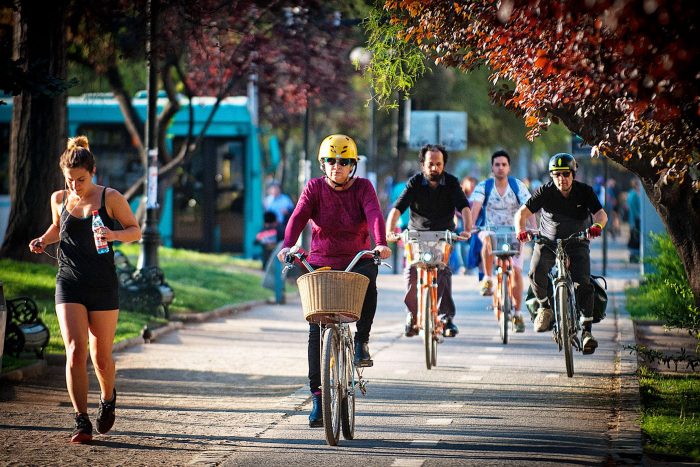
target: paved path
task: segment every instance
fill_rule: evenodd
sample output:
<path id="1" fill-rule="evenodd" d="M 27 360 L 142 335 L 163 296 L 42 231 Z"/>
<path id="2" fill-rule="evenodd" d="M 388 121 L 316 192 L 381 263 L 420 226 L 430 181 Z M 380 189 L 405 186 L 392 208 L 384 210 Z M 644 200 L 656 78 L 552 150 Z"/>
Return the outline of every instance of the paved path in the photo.
<path id="1" fill-rule="evenodd" d="M 296 300 L 286 305 L 263 306 L 228 318 L 186 327 L 148 345 L 138 346 L 117 354 L 119 403 L 117 424 L 110 434 L 96 437 L 91 446 L 72 446 L 66 442 L 72 420 L 61 368 L 53 367 L 44 378 L 20 384 L 5 384 L 0 391 L 0 465 L 189 465 L 345 465 L 352 461 L 365 465 L 409 466 L 428 465 L 583 465 L 639 461 L 639 432 L 635 427 L 634 366 L 621 350 L 621 341 L 632 338 L 631 324 L 621 311 L 620 289 L 635 274 L 623 264 L 621 251 L 612 256 L 609 269 L 611 296 L 608 318 L 594 329 L 601 346 L 594 356 L 575 355 L 576 376 L 567 379 L 562 355 L 558 353 L 549 333 L 535 334 L 530 324 L 525 334 L 514 334 L 507 347 L 499 343 L 496 321 L 486 307 L 488 299 L 478 296 L 475 276 L 454 276 L 460 335 L 440 346 L 437 368 L 425 370 L 421 338 L 403 338 L 402 279 L 395 275 L 380 275 L 380 302 L 370 346 L 376 365 L 364 373 L 369 380 L 368 397 L 358 399 L 357 439 L 333 448 L 326 446 L 321 430 L 308 428 L 309 396 L 305 386 L 307 328 Z M 92 405 L 97 397 L 93 386 Z"/>

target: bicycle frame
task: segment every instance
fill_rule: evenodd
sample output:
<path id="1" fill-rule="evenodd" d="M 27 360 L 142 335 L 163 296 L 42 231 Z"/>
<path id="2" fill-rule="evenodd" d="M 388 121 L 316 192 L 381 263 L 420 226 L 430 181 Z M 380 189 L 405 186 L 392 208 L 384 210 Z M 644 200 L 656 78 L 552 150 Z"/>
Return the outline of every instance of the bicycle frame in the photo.
<path id="1" fill-rule="evenodd" d="M 355 388 L 359 388 L 361 394 L 366 395 L 366 382 L 362 377 L 362 368 L 355 365 L 353 339 L 349 324 L 340 320 L 334 323 L 320 324 L 320 355 L 322 374 L 322 407 L 325 436 L 328 444 L 334 446 L 338 444 L 340 429 L 346 439 L 354 439 L 355 413 Z M 315 270 L 308 262 L 305 253 L 295 246 L 285 258 L 285 267 L 282 272 L 283 276 L 292 268 L 295 259 L 302 263 L 310 273 Z M 368 254 L 372 255 L 376 264 L 389 265 L 380 261 L 378 254 L 371 250 L 361 250 L 355 257 L 344 271 L 350 272 L 361 258 Z"/>
<path id="2" fill-rule="evenodd" d="M 437 363 L 437 344 L 443 342 L 443 322 L 439 319 L 438 300 L 438 271 L 447 267 L 446 263 L 449 258 L 453 241 L 466 239 L 448 230 L 442 231 L 416 231 L 404 230 L 399 237 L 404 243 L 408 265 L 416 267 L 417 319 L 417 326 L 424 339 L 426 366 L 428 370 Z"/>
<path id="3" fill-rule="evenodd" d="M 514 304 L 513 287 L 513 274 L 512 257 L 520 252 L 513 226 L 491 226 L 487 225 L 476 231 L 488 232 L 491 239 L 495 270 L 496 285 L 492 301 L 492 305 L 496 319 L 499 324 L 499 331 L 503 344 L 507 344 L 509 339 L 508 335 L 511 324 L 511 312 Z"/>
<path id="4" fill-rule="evenodd" d="M 535 234 L 534 236 L 535 242 L 543 245 L 555 253 L 555 264 L 548 274 L 552 284 L 553 294 L 549 301 L 553 306 L 555 320 L 554 331 L 554 339 L 558 346 L 559 351 L 564 350 L 567 375 L 572 378 L 574 371 L 572 348 L 582 352 L 580 312 L 576 303 L 574 284 L 569 271 L 569 258 L 566 252 L 566 246 L 571 241 L 579 241 L 586 238 L 586 230 L 574 234 L 564 239 L 553 241 Z"/>

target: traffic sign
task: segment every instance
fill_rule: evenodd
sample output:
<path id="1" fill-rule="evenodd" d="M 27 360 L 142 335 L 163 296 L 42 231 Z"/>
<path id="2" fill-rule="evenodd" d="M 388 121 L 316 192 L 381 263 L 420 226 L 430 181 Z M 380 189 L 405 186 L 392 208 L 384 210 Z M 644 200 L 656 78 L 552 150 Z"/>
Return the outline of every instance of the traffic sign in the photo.
<path id="1" fill-rule="evenodd" d="M 439 144 L 443 146 L 448 150 L 463 150 L 467 148 L 467 113 L 455 111 L 412 111 L 410 114 L 410 127 L 409 149 L 419 149 L 426 144 Z"/>

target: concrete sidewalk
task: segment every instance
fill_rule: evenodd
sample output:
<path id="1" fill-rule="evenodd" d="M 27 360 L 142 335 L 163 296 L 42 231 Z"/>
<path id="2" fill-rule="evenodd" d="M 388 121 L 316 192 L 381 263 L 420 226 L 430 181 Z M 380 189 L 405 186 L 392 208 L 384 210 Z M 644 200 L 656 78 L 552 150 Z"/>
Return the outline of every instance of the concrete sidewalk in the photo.
<path id="1" fill-rule="evenodd" d="M 306 386 L 306 341 L 307 327 L 296 299 L 285 305 L 262 304 L 248 311 L 198 324 L 185 324 L 182 329 L 160 336 L 153 344 L 132 346 L 116 353 L 117 366 L 118 416 L 114 431 L 104 436 L 97 435 L 90 446 L 70 446 L 66 442 L 73 423 L 62 367 L 49 366 L 46 375 L 17 384 L 3 382 L 0 391 L 0 460 L 19 465 L 72 464 L 129 465 L 213 465 L 237 462 L 239 451 L 254 449 L 253 459 L 259 461 L 269 437 L 282 441 L 280 449 L 301 454 L 299 443 L 308 443 L 325 453 L 327 449 L 317 433 L 305 428 L 309 396 Z M 611 247 L 608 279 L 609 303 L 604 335 L 613 335 L 614 344 L 605 344 L 614 354 L 615 365 L 612 380 L 613 413 L 607 419 L 608 462 L 639 464 L 641 457 L 641 436 L 637 423 L 639 398 L 635 358 L 622 348 L 634 340 L 631 321 L 624 311 L 624 286 L 635 281 L 634 270 L 625 262 L 626 250 Z M 419 344 L 401 336 L 401 279 L 389 277 L 380 290 L 380 309 L 372 333 L 371 349 L 378 365 L 369 372 L 375 397 L 393 380 L 380 372 L 384 368 L 393 368 L 396 351 L 406 346 L 415 351 Z M 460 387 L 474 384 L 461 372 L 462 358 L 456 354 L 443 362 L 440 370 L 457 379 L 447 383 L 446 393 L 470 391 Z M 381 417 L 392 406 L 401 412 L 406 396 L 390 392 L 391 403 L 363 402 L 367 408 L 376 407 Z M 526 338 L 546 344 L 547 358 L 559 369 L 561 357 L 551 350 L 551 343 L 528 330 Z M 474 346 L 466 322 L 464 336 L 450 343 L 454 348 Z M 91 415 L 94 421 L 97 389 L 91 374 Z M 462 278 L 469 288 L 468 296 L 476 296 L 476 279 Z M 379 446 L 400 447 L 380 432 L 374 435 L 385 439 Z M 598 378 L 588 361 L 582 361 L 580 368 Z M 506 352 L 520 352 L 528 347 L 516 342 Z M 411 430 L 413 419 L 405 419 L 406 426 L 392 430 Z M 593 249 L 594 273 L 600 259 Z M 573 384 L 577 381 L 562 381 L 552 388 Z M 430 394 L 446 390 L 435 386 Z M 439 373 L 425 373 L 429 380 Z M 516 374 L 525 379 L 527 371 Z M 485 326 L 492 332 L 490 320 Z M 375 446 L 371 443 L 356 448 Z"/>

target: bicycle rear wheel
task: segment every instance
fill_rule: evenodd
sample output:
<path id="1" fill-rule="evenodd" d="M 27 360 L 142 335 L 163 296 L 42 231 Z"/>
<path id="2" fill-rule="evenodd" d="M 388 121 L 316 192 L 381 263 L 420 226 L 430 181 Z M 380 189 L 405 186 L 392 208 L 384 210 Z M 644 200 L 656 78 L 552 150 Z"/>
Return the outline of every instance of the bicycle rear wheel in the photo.
<path id="1" fill-rule="evenodd" d="M 325 436 L 328 445 L 334 446 L 338 443 L 340 431 L 341 391 L 340 352 L 337 329 L 331 325 L 326 328 L 323 343 L 321 380 L 322 386 L 322 408 Z"/>
<path id="2" fill-rule="evenodd" d="M 425 355 L 426 369 L 431 370 L 433 363 L 433 353 L 436 349 L 434 351 L 434 320 L 431 309 L 432 309 L 432 299 L 429 286 L 423 289 L 423 301 L 422 299 L 423 307 L 422 313 L 423 321 L 423 334 Z"/>
<path id="3" fill-rule="evenodd" d="M 508 344 L 509 339 L 509 335 L 511 303 L 508 286 L 507 275 L 503 274 L 500 280 L 499 301 L 498 300 L 499 312 L 499 330 L 501 339 L 503 344 Z"/>
<path id="4" fill-rule="evenodd" d="M 557 317 L 559 326 L 560 340 L 563 347 L 567 374 L 568 377 L 572 377 L 574 373 L 574 368 L 571 335 L 572 326 L 570 308 L 569 291 L 567 287 L 563 286 L 559 286 L 556 290 L 556 298 L 555 298 Z"/>
<path id="5" fill-rule="evenodd" d="M 341 372 L 344 376 L 344 386 L 343 395 L 341 403 L 341 423 L 342 433 L 344 438 L 350 440 L 354 438 L 355 422 L 355 386 L 354 382 L 355 368 L 353 362 L 353 358 L 350 341 L 346 341 L 342 347 L 344 349 L 342 353 L 343 357 L 341 360 Z"/>

